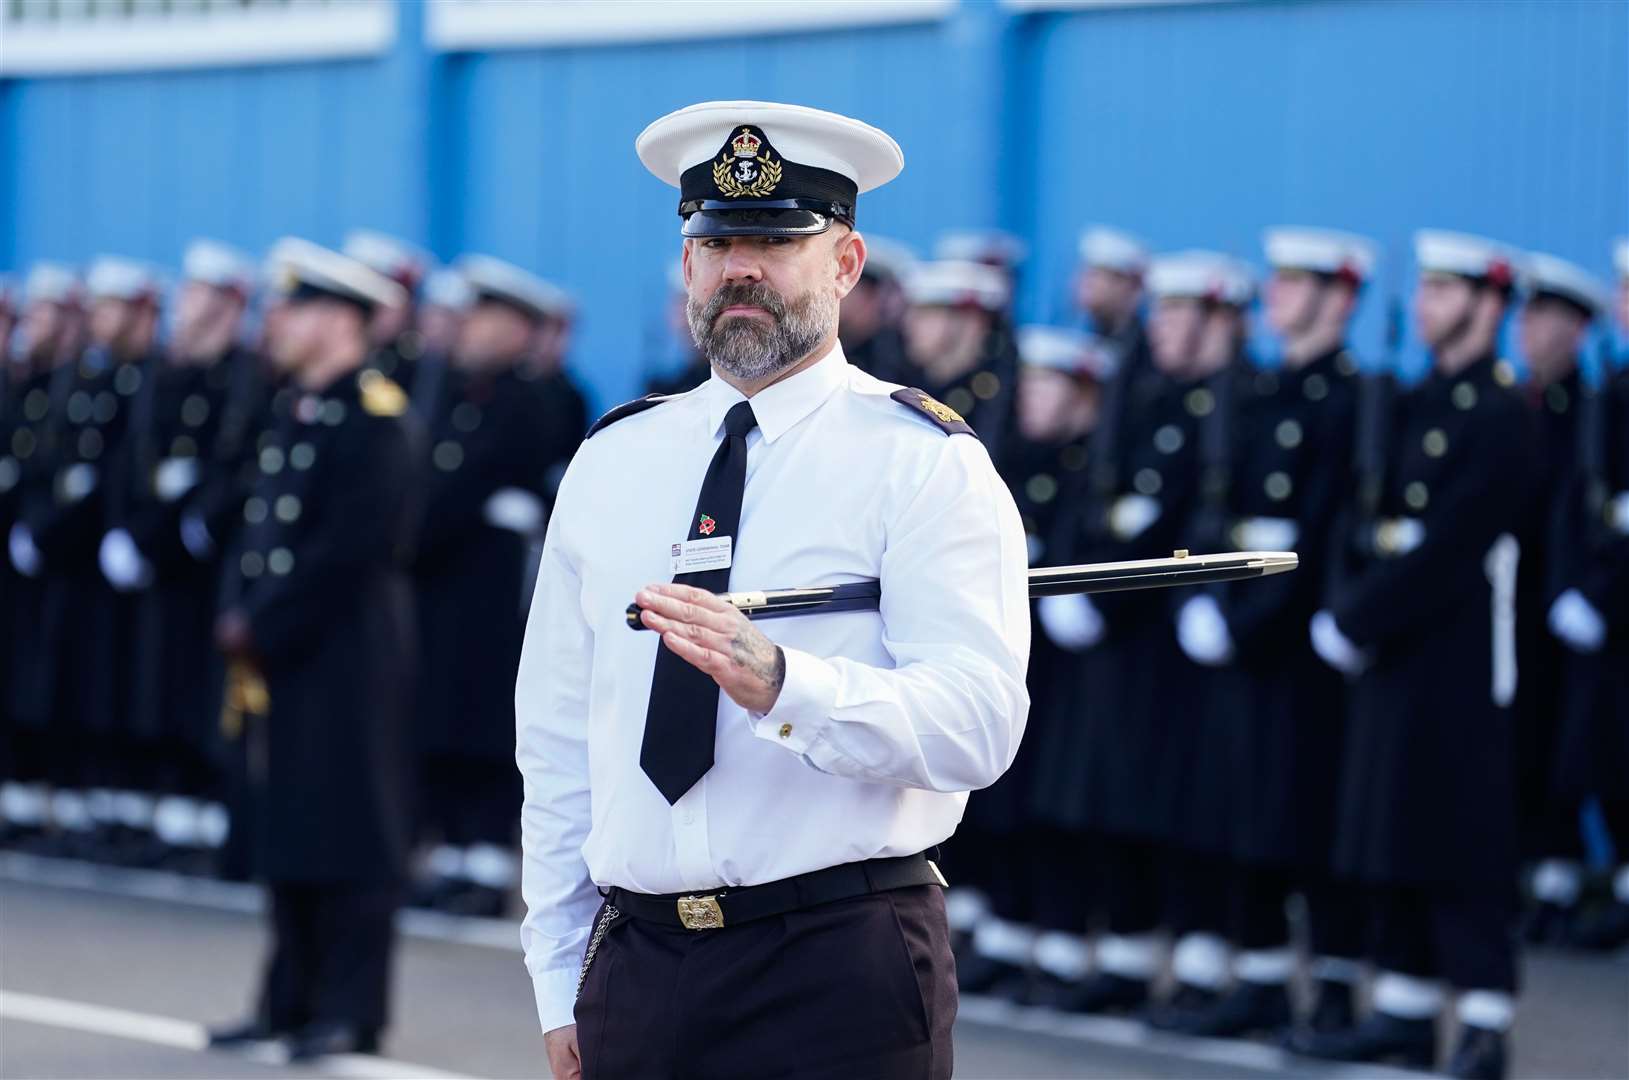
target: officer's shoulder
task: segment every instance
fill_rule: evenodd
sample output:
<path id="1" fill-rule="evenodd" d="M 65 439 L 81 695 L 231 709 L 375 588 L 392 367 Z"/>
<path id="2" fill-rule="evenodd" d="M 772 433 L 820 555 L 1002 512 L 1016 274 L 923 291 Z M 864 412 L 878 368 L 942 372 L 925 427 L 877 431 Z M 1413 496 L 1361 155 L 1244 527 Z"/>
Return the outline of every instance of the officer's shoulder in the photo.
<path id="1" fill-rule="evenodd" d="M 943 435 L 965 434 L 976 437 L 976 433 L 961 415 L 922 390 L 885 382 L 858 372 L 849 387 L 857 398 L 876 410 L 906 426 L 926 432 L 936 431 Z"/>
<path id="2" fill-rule="evenodd" d="M 654 393 L 623 403 L 609 410 L 597 419 L 589 428 L 585 436 L 587 440 L 612 425 L 664 405 L 689 397 L 694 391 L 677 394 L 668 394 Z"/>

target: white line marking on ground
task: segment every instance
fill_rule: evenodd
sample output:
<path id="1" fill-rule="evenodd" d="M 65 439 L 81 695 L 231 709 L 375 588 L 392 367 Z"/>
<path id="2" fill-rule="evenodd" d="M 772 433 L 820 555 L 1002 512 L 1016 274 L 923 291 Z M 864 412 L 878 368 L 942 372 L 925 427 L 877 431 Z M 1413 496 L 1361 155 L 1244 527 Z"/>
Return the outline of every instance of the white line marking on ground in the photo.
<path id="1" fill-rule="evenodd" d="M 171 1018 L 0 989 L 0 1018 L 149 1043 L 195 1052 L 207 1052 L 208 1034 L 203 1024 Z M 471 1076 L 371 1055 L 349 1054 L 318 1059 L 309 1067 L 324 1074 L 354 1080 L 477 1080 Z M 286 1055 L 272 1047 L 257 1048 L 241 1056 L 269 1065 L 286 1065 Z"/>

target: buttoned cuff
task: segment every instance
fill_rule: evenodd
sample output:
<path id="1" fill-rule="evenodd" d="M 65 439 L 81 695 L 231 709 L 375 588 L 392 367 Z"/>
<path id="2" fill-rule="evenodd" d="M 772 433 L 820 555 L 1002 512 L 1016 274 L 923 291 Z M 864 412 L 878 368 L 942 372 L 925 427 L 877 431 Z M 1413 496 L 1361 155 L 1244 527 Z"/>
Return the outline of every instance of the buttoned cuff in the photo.
<path id="1" fill-rule="evenodd" d="M 542 971 L 533 975 L 534 992 L 541 1029 L 545 1033 L 575 1023 L 574 1011 L 579 973 L 576 969 L 567 968 Z"/>
<path id="2" fill-rule="evenodd" d="M 802 651 L 783 647 L 786 667 L 785 679 L 775 704 L 768 714 L 748 713 L 756 737 L 784 746 L 795 754 L 804 755 L 821 736 L 830 722 L 837 696 L 839 675 L 829 662 Z"/>

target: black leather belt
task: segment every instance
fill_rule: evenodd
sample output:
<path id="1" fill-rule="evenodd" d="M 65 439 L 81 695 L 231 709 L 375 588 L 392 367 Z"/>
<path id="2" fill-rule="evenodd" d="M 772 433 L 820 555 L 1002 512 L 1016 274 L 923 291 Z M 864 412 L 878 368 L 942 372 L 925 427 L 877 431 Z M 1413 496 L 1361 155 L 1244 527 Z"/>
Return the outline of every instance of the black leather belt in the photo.
<path id="1" fill-rule="evenodd" d="M 707 895 L 644 895 L 613 887 L 607 894 L 607 903 L 628 916 L 691 930 L 712 930 L 867 894 L 920 885 L 947 886 L 947 882 L 927 852 L 914 855 L 845 864 L 759 885 L 720 889 Z"/>

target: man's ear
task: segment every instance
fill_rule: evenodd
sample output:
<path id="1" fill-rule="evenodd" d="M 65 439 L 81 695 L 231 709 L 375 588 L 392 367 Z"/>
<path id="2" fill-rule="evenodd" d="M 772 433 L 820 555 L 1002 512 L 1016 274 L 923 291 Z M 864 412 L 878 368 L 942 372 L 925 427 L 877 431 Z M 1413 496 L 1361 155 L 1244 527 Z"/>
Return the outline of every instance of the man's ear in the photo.
<path id="1" fill-rule="evenodd" d="M 836 286 L 839 298 L 846 297 L 858 283 L 867 255 L 867 249 L 862 235 L 850 227 L 845 229 L 844 234 L 837 239 L 834 253 L 837 265 Z"/>
<path id="2" fill-rule="evenodd" d="M 681 245 L 681 261 L 682 279 L 687 291 L 691 282 L 692 274 L 691 254 L 692 248 L 692 240 L 684 239 Z"/>

